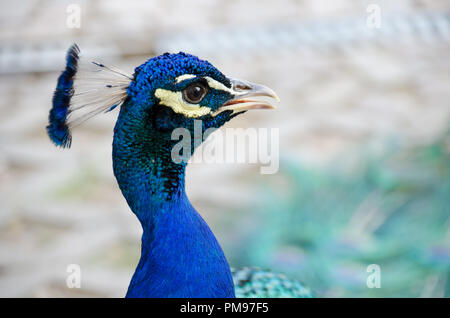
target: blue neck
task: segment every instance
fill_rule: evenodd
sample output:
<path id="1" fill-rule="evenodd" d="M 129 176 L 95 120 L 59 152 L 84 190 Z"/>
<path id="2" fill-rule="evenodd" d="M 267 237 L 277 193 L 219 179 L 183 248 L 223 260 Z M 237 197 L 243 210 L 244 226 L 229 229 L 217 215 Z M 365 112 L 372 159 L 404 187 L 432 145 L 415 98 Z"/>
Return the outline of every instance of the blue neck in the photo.
<path id="1" fill-rule="evenodd" d="M 185 163 L 177 164 L 170 159 L 171 142 L 170 132 L 158 131 L 150 112 L 143 116 L 143 111 L 124 103 L 115 128 L 113 146 L 113 160 L 114 172 L 120 188 L 130 207 L 140 221 L 143 229 L 141 257 L 127 292 L 127 297 L 234 297 L 234 288 L 229 266 L 221 248 L 207 224 L 189 202 L 184 189 Z"/>

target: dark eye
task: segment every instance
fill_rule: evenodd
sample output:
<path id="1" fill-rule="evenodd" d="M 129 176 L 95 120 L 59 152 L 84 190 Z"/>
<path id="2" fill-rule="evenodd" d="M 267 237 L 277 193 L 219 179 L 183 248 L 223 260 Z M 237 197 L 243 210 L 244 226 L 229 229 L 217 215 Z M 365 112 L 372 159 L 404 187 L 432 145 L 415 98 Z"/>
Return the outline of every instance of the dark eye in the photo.
<path id="1" fill-rule="evenodd" d="M 183 99 L 187 102 L 192 104 L 196 104 L 202 101 L 202 100 L 205 96 L 207 94 L 208 90 L 207 86 L 202 83 L 198 82 L 192 84 L 185 88 L 182 92 Z"/>

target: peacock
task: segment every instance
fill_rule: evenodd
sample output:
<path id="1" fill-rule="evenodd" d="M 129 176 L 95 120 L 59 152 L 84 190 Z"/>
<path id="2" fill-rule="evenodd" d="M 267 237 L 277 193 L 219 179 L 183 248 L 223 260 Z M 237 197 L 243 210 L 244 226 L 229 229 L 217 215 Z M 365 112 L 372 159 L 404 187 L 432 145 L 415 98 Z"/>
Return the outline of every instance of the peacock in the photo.
<path id="1" fill-rule="evenodd" d="M 274 109 L 271 103 L 253 98 L 260 96 L 273 99 L 279 99 L 274 91 L 265 86 L 227 77 L 207 61 L 186 53 L 167 53 L 151 58 L 135 69 L 134 74 L 130 75 L 118 69 L 95 61 L 89 62 L 80 57 L 80 48 L 74 43 L 67 52 L 65 68 L 59 77 L 52 101 L 47 132 L 54 145 L 64 148 L 70 147 L 72 142 L 71 129 L 97 114 L 120 108 L 114 131 L 112 146 L 113 171 L 119 187 L 129 206 L 142 225 L 141 256 L 125 297 L 227 298 L 240 297 L 310 297 L 313 293 L 299 282 L 289 279 L 282 275 L 255 268 L 231 269 L 221 248 L 210 228 L 190 202 L 185 191 L 185 173 L 188 159 L 201 142 L 193 138 L 188 143 L 190 147 L 184 148 L 177 156 L 172 149 L 179 140 L 174 140 L 172 134 L 175 129 L 181 128 L 193 134 L 194 126 L 200 123 L 204 132 L 208 128 L 217 129 L 233 118 L 252 109 Z"/>

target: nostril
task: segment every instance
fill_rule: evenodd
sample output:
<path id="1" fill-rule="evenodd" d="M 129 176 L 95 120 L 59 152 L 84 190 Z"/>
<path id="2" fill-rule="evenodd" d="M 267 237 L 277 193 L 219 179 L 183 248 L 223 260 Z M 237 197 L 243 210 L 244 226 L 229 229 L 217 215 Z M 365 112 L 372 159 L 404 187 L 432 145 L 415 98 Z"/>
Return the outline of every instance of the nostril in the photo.
<path id="1" fill-rule="evenodd" d="M 236 85 L 236 89 L 243 90 L 250 90 L 251 88 L 252 87 L 246 84 L 243 83 L 241 84 Z"/>
<path id="2" fill-rule="evenodd" d="M 233 85 L 233 89 L 238 90 L 250 90 L 252 89 L 252 85 L 244 80 L 232 79 L 231 81 Z"/>

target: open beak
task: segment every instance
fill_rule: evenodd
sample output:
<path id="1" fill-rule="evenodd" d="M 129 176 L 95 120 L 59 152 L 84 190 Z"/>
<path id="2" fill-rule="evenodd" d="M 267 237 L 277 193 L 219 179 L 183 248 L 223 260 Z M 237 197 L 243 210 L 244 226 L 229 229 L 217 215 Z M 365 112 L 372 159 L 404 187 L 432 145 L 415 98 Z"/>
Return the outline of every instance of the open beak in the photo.
<path id="1" fill-rule="evenodd" d="M 268 102 L 263 100 L 250 99 L 256 97 L 268 97 L 279 101 L 279 99 L 275 92 L 271 89 L 263 85 L 248 82 L 243 80 L 237 79 L 230 79 L 232 86 L 232 90 L 235 97 L 225 103 L 211 114 L 213 117 L 224 111 L 232 110 L 235 113 L 255 109 L 275 109 L 276 107 Z"/>

